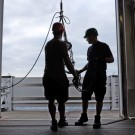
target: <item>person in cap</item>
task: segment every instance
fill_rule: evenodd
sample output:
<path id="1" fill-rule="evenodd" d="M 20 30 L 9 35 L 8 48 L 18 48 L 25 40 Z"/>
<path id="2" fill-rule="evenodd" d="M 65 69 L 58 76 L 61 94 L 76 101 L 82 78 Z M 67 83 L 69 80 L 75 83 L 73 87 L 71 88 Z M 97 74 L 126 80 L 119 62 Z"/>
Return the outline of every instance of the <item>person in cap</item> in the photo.
<path id="1" fill-rule="evenodd" d="M 102 110 L 103 102 L 104 97 L 106 92 L 106 75 L 107 63 L 111 63 L 114 62 L 114 58 L 111 51 L 109 47 L 106 43 L 100 42 L 97 37 L 98 36 L 98 32 L 95 28 L 91 28 L 87 30 L 86 31 L 84 38 L 89 42 L 87 43 L 92 44 L 88 49 L 87 53 L 87 57 L 88 63 L 80 70 L 78 70 L 78 74 L 83 73 L 81 72 L 86 71 L 83 82 L 82 89 L 83 90 L 82 93 L 82 113 L 80 118 L 76 123 L 75 121 L 75 125 L 83 125 L 85 121 L 86 123 L 88 120 L 87 112 L 88 106 L 88 101 L 91 100 L 91 97 L 93 93 L 95 94 L 96 106 L 96 112 L 93 128 L 100 128 L 101 124 L 100 119 L 101 116 L 100 115 Z"/>
<path id="2" fill-rule="evenodd" d="M 61 40 L 63 32 L 64 32 L 64 27 L 61 23 L 57 22 L 55 23 L 54 23 L 52 27 L 53 35 L 54 36 L 53 39 L 48 42 L 45 47 L 45 70 L 43 78 L 44 93 L 46 98 L 49 102 L 48 101 L 48 106 L 49 112 L 51 116 L 52 121 L 51 128 L 52 131 L 56 131 L 58 130 L 58 126 L 61 127 L 67 126 L 68 124 L 67 120 L 66 122 L 65 111 L 65 103 L 68 99 L 68 92 L 69 82 L 65 72 L 64 64 L 66 66 L 72 75 L 77 79 L 78 79 L 77 75 L 71 62 L 68 53 L 67 46 L 65 42 Z M 60 115 L 60 119 L 59 122 L 57 122 L 56 117 L 56 111 L 55 100 L 57 100 L 58 104 L 58 110 Z"/>

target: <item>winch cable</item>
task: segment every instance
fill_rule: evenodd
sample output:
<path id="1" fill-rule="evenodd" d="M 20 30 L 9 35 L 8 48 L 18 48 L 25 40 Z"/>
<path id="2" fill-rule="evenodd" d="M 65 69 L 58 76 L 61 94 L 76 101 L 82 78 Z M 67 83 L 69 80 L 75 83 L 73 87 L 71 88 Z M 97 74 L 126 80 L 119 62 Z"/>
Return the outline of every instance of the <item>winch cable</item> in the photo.
<path id="1" fill-rule="evenodd" d="M 69 53 L 70 59 L 73 65 L 75 65 L 75 61 L 73 60 L 73 56 L 72 45 L 68 40 L 67 38 L 66 29 L 64 31 L 64 41 L 67 45 L 68 50 L 70 54 Z M 62 0 L 61 0 L 60 5 L 60 14 L 59 19 L 60 17 L 59 22 L 63 24 L 63 25 L 65 29 L 65 24 L 63 23 L 70 24 L 70 19 L 67 17 L 63 15 L 63 11 L 64 13 L 63 9 L 63 5 Z M 71 73 L 67 71 L 65 71 L 68 73 Z M 68 19 L 68 23 L 67 21 Z"/>
<path id="2" fill-rule="evenodd" d="M 66 32 L 66 28 L 64 31 L 64 41 L 67 45 L 67 48 L 69 52 L 69 55 L 72 65 L 75 66 L 75 62 L 73 58 L 72 44 L 68 41 L 68 40 Z M 65 29 L 65 24 L 63 23 L 70 24 L 70 19 L 67 17 L 63 15 L 63 11 L 64 13 L 63 9 L 63 5 L 62 0 L 61 0 L 60 5 L 60 14 L 59 19 L 60 17 L 59 22 L 63 24 L 63 25 Z M 78 85 L 82 84 L 80 83 L 81 79 L 81 75 L 80 74 L 78 80 L 73 79 L 73 83 L 76 89 L 80 92 L 82 92 L 82 89 L 78 87 L 80 86 Z M 65 71 L 66 73 L 71 74 L 69 71 Z M 69 22 L 67 22 L 68 19 Z"/>
<path id="3" fill-rule="evenodd" d="M 38 61 L 41 54 L 44 48 L 50 32 L 52 25 L 54 19 L 57 14 L 60 14 L 59 18 L 60 17 L 59 23 L 60 21 L 63 25 L 65 27 L 64 21 L 66 24 L 70 24 L 70 19 L 67 17 L 63 15 L 63 5 L 62 0 L 61 0 L 60 7 L 60 12 L 56 12 L 53 16 L 48 30 L 47 34 L 42 47 L 40 51 L 38 56 L 33 65 L 26 75 L 19 81 L 17 83 L 10 85 L 12 86 L 8 86 L 4 87 L 6 86 L 0 88 L 0 90 L 2 90 L 10 88 L 15 86 L 22 82 L 31 72 L 35 66 L 37 62 Z M 70 54 L 69 54 L 71 62 L 73 65 L 74 67 L 75 63 L 75 62 L 73 58 L 72 44 L 68 41 L 66 31 L 65 29 L 64 34 L 64 40 L 67 45 L 68 50 Z M 81 77 L 79 74 L 79 78 L 78 80 L 74 80 L 73 78 L 73 83 L 76 89 L 80 92 L 84 91 L 80 88 L 79 88 Z M 66 73 L 70 74 L 69 70 L 68 72 L 67 70 Z M 66 21 L 68 20 L 69 22 Z"/>
<path id="4" fill-rule="evenodd" d="M 60 7 L 60 12 L 56 12 L 53 16 L 48 30 L 45 40 L 42 47 L 36 60 L 33 65 L 29 71 L 21 80 L 16 83 L 11 85 L 12 86 L 8 86 L 4 87 L 6 86 L 0 88 L 0 90 L 2 90 L 10 88 L 15 86 L 22 82 L 31 72 L 35 66 L 37 62 L 38 61 L 40 56 L 42 52 L 44 47 L 45 47 L 46 42 L 50 32 L 52 25 L 54 19 L 57 14 L 60 14 L 59 18 L 60 17 L 59 23 L 60 21 L 63 25 L 65 28 L 64 21 L 66 24 L 70 24 L 70 19 L 67 17 L 63 15 L 63 5 L 62 0 L 61 0 Z M 66 31 L 65 29 L 64 34 L 64 41 L 66 42 L 68 49 L 70 57 L 71 63 L 72 61 L 73 66 L 75 65 L 75 61 L 73 60 L 73 56 L 72 45 L 69 41 L 68 43 Z M 81 91 L 81 89 L 77 86 L 79 85 L 75 85 L 75 87 L 80 93 Z M 67 70 L 66 73 L 70 74 L 69 70 L 68 72 Z M 78 79 L 79 83 L 80 83 L 80 82 Z M 67 21 L 68 19 L 68 23 Z"/>
<path id="5" fill-rule="evenodd" d="M 0 90 L 2 90 L 10 88 L 15 86 L 22 82 L 31 72 L 35 66 L 37 62 L 38 61 L 41 54 L 44 48 L 49 35 L 52 25 L 54 19 L 56 15 L 60 13 L 61 12 L 56 12 L 53 16 L 48 30 L 47 34 L 42 47 L 40 51 L 38 56 L 33 65 L 29 71 L 21 80 L 16 83 L 11 85 L 12 86 L 1 87 Z"/>

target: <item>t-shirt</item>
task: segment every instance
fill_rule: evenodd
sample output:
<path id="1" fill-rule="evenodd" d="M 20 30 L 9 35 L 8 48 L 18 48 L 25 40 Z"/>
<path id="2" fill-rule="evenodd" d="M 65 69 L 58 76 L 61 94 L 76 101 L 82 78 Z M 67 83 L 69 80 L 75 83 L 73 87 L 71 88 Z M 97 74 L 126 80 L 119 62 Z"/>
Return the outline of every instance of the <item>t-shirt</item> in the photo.
<path id="1" fill-rule="evenodd" d="M 63 51 L 68 51 L 64 49 L 67 48 L 65 43 L 62 41 L 57 39 L 53 39 L 47 43 L 45 49 L 45 75 L 50 78 L 55 79 L 65 79 L 66 77 L 65 69 L 64 64 L 64 54 L 65 52 Z"/>
<path id="2" fill-rule="evenodd" d="M 101 71 L 105 71 L 107 69 L 107 65 L 105 59 L 106 57 L 110 57 L 113 56 L 111 51 L 108 45 L 105 43 L 99 41 L 91 45 L 88 49 L 87 53 L 88 67 L 88 72 L 93 72 L 95 69 L 95 64 L 97 59 L 99 59 L 98 63 L 99 61 Z"/>

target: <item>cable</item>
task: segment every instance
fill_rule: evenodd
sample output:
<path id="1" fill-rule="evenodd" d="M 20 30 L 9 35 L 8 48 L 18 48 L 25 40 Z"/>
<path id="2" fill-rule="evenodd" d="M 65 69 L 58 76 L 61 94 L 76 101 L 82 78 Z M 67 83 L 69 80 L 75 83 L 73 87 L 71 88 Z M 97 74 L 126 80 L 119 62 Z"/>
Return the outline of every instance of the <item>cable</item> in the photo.
<path id="1" fill-rule="evenodd" d="M 122 118 L 124 119 L 117 120 L 103 124 L 101 125 L 108 125 L 119 122 L 124 121 L 129 119 L 127 118 Z"/>
<path id="2" fill-rule="evenodd" d="M 123 119 L 111 121 L 111 122 L 101 124 L 101 126 L 104 125 L 109 125 L 123 121 L 130 120 L 127 118 L 123 118 Z M 93 125 L 89 124 L 85 124 L 82 126 L 89 126 L 93 127 Z M 74 125 L 73 124 L 73 126 L 74 126 Z"/>
<path id="3" fill-rule="evenodd" d="M 15 86 L 20 83 L 28 76 L 35 66 L 39 58 L 46 43 L 48 36 L 50 32 L 51 28 L 54 18 L 56 15 L 57 14 L 60 12 L 56 12 L 53 16 L 48 30 L 45 40 L 42 47 L 36 60 L 33 65 L 29 71 L 21 80 L 14 84 L 10 86 L 6 87 L 4 87 L 0 88 L 0 90 L 2 90 L 10 88 Z"/>
<path id="4" fill-rule="evenodd" d="M 29 71 L 21 80 L 14 84 L 10 86 L 6 87 L 4 87 L 0 88 L 0 90 L 2 90 L 10 88 L 15 86 L 22 82 L 31 72 L 35 66 L 39 58 L 46 43 L 48 36 L 50 32 L 51 27 L 55 16 L 58 14 L 60 14 L 59 18 L 61 19 L 58 21 L 62 21 L 63 26 L 65 21 L 66 24 L 70 24 L 70 19 L 67 17 L 63 15 L 63 7 L 62 0 L 61 0 L 60 7 L 60 12 L 57 12 L 53 15 L 50 26 L 49 25 L 49 30 L 48 31 L 44 42 L 42 47 L 36 60 L 33 65 Z M 73 57 L 73 53 L 71 47 L 72 49 L 72 45 L 69 41 L 68 43 L 66 32 L 65 30 L 64 35 L 65 41 L 67 44 L 68 49 L 70 52 L 70 58 L 74 66 L 75 61 L 74 63 Z M 57 16 L 56 18 L 58 18 Z"/>
<path id="5" fill-rule="evenodd" d="M 21 80 L 14 84 L 10 86 L 6 87 L 4 87 L 0 88 L 0 90 L 2 90 L 10 88 L 15 86 L 22 82 L 31 72 L 35 66 L 40 56 L 45 45 L 50 31 L 54 18 L 56 15 L 57 14 L 59 13 L 60 14 L 59 18 L 60 18 L 59 22 L 62 22 L 63 26 L 65 26 L 64 23 L 65 22 L 66 24 L 70 24 L 70 19 L 67 17 L 63 15 L 63 5 L 62 0 L 61 0 L 60 7 L 60 12 L 57 12 L 54 14 L 52 19 L 51 22 L 49 29 L 44 42 L 42 47 L 36 60 L 33 65 L 29 71 Z M 75 62 L 73 58 L 72 45 L 69 41 L 68 43 L 66 31 L 65 29 L 64 34 L 64 39 L 67 45 L 69 53 L 70 53 L 70 59 L 73 65 L 75 65 Z M 74 85 L 76 89 L 80 92 L 82 92 L 81 88 L 80 88 L 76 85 Z M 71 73 L 67 71 L 66 71 L 65 72 L 69 74 Z"/>
<path id="6" fill-rule="evenodd" d="M 67 29 L 65 29 L 64 34 L 64 40 L 67 45 L 67 47 L 68 49 L 71 62 L 73 65 L 74 66 L 75 65 L 75 61 L 73 59 L 72 44 L 68 41 L 67 37 L 66 30 Z M 65 24 L 63 23 L 70 24 L 70 19 L 67 17 L 63 15 L 63 5 L 62 0 L 61 0 L 60 5 L 60 14 L 59 19 L 60 17 L 59 22 L 61 22 L 62 23 L 65 28 L 65 26 Z M 70 74 L 67 70 L 66 73 Z"/>
<path id="7" fill-rule="evenodd" d="M 72 64 L 74 67 L 75 63 L 75 62 L 73 58 L 72 44 L 68 41 L 66 31 L 65 29 L 64 34 L 64 40 L 67 46 L 69 52 L 69 56 Z M 64 21 L 66 24 L 70 24 L 70 19 L 67 17 L 63 15 L 63 5 L 62 0 L 61 0 L 60 5 L 60 14 L 59 19 L 60 17 L 59 22 L 61 22 L 62 23 L 65 28 L 65 26 Z M 74 77 L 72 81 L 73 83 L 75 88 L 80 92 L 84 91 L 80 88 L 79 87 L 81 78 L 80 80 L 80 76 L 81 77 L 80 75 L 78 80 L 75 80 Z M 71 74 L 69 71 L 65 70 L 65 71 L 67 74 Z M 67 21 L 68 19 L 68 23 Z"/>

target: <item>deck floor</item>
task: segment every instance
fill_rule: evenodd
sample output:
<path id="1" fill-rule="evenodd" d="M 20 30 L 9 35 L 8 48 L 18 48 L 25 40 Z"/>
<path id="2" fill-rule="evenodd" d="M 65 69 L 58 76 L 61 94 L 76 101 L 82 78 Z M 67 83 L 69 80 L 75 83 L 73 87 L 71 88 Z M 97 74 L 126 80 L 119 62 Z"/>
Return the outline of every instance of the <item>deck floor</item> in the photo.
<path id="1" fill-rule="evenodd" d="M 48 113 L 38 112 L 3 112 L 2 115 L 3 116 L 0 120 L 0 135 L 135 135 L 135 120 L 125 120 L 121 121 L 121 120 L 122 119 L 118 117 L 118 112 L 114 111 L 108 112 L 110 111 L 103 111 L 102 116 L 102 125 L 100 129 L 93 129 L 92 126 L 94 119 L 93 120 L 94 111 L 91 111 L 91 113 L 89 113 L 89 119 L 88 123 L 84 126 L 74 126 L 74 122 L 77 120 L 79 115 L 80 115 L 80 112 L 67 112 L 67 119 L 70 125 L 64 128 L 59 128 L 58 132 L 52 132 L 50 129 L 50 118 L 48 117 Z M 118 121 L 116 120 L 120 120 L 119 122 L 112 123 L 110 122 Z"/>
<path id="2" fill-rule="evenodd" d="M 63 128 L 59 129 L 57 133 L 52 132 L 50 129 L 48 121 L 44 120 L 45 121 L 39 120 L 32 120 L 30 121 L 26 120 L 22 120 L 20 121 L 16 121 L 18 122 L 12 121 L 13 124 L 1 125 L 0 128 L 0 135 L 135 135 L 135 120 L 127 120 L 111 124 L 107 125 L 101 125 L 103 126 L 99 129 L 93 129 L 91 124 L 89 124 L 85 126 L 74 126 L 73 121 L 71 120 L 67 120 L 70 122 L 68 127 Z M 102 123 L 106 123 L 103 119 L 102 122 Z M 109 119 L 108 121 L 110 121 Z M 20 124 L 17 124 L 18 123 Z"/>

